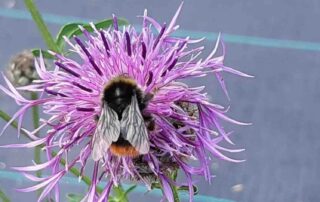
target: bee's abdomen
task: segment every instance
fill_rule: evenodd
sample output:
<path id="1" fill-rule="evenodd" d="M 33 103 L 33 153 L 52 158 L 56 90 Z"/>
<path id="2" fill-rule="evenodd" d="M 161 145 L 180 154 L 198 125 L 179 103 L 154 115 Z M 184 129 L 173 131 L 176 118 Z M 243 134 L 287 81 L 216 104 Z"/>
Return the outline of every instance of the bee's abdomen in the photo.
<path id="1" fill-rule="evenodd" d="M 111 144 L 110 149 L 111 153 L 118 156 L 124 156 L 135 157 L 139 155 L 139 152 L 126 140 L 120 135 L 119 139 L 115 142 Z"/>
<path id="2" fill-rule="evenodd" d="M 139 156 L 139 152 L 137 152 L 135 148 L 131 146 L 124 146 L 126 147 L 116 145 L 112 144 L 114 145 L 111 145 L 110 150 L 112 154 L 117 156 L 124 157 L 131 157 L 133 158 Z"/>
<path id="3" fill-rule="evenodd" d="M 117 141 L 112 143 L 112 144 L 125 147 L 127 146 L 131 146 L 131 145 L 128 141 L 124 139 L 122 134 L 121 133 Z"/>

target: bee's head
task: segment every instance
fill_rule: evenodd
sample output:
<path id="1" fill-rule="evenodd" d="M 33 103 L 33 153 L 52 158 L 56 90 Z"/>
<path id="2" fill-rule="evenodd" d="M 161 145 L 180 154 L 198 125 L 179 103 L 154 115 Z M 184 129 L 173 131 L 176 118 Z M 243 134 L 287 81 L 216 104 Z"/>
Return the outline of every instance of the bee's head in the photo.
<path id="1" fill-rule="evenodd" d="M 149 100 L 148 96 L 144 96 L 142 92 L 138 87 L 134 80 L 130 79 L 127 77 L 119 77 L 115 79 L 109 82 L 109 83 L 105 88 L 103 94 L 103 98 L 104 104 L 106 104 L 112 108 L 118 115 L 119 119 L 121 119 L 122 115 L 123 112 L 126 108 L 131 102 L 132 96 L 136 96 L 141 111 L 146 107 L 147 103 L 150 99 Z"/>
<path id="2" fill-rule="evenodd" d="M 136 90 L 132 86 L 125 83 L 119 82 L 115 82 L 117 83 L 110 84 L 104 91 L 103 97 L 103 101 L 114 110 L 118 114 L 119 118 L 120 118 L 124 110 L 131 102 L 131 100 L 132 96 L 136 94 Z"/>

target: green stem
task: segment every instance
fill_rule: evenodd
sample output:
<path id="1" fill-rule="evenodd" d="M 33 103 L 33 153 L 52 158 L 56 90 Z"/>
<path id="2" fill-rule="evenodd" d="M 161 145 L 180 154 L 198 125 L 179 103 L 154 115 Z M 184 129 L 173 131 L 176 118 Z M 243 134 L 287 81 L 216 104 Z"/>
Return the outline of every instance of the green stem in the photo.
<path id="1" fill-rule="evenodd" d="M 39 114 L 39 110 L 38 106 L 34 106 L 32 107 L 32 111 L 33 123 L 34 129 L 37 129 L 39 126 L 39 121 L 40 117 Z M 38 164 L 42 163 L 41 162 L 41 147 L 39 146 L 37 146 L 34 151 L 34 161 Z M 38 94 L 35 92 L 31 92 L 31 99 L 33 100 L 37 100 L 38 98 Z M 41 177 L 41 171 L 37 171 L 36 174 L 37 177 Z M 38 136 L 38 134 L 35 135 Z"/>
<path id="2" fill-rule="evenodd" d="M 24 2 L 26 6 L 31 14 L 33 19 L 37 26 L 43 38 L 49 49 L 50 49 L 55 52 L 60 52 L 58 47 L 55 42 L 44 21 L 35 4 L 33 0 L 24 0 Z"/>
<path id="3" fill-rule="evenodd" d="M 37 129 L 39 126 L 39 120 L 40 118 L 39 113 L 39 109 L 37 105 L 36 105 L 32 107 L 32 113 L 33 125 L 34 129 Z M 36 164 L 41 164 L 41 146 L 36 146 L 34 150 L 34 160 Z M 31 92 L 31 99 L 33 100 L 37 100 L 38 98 L 38 94 L 35 92 Z M 42 174 L 41 170 L 37 171 L 36 172 L 36 176 L 40 178 L 42 175 Z M 38 189 L 37 192 L 38 196 L 40 196 L 42 192 L 42 189 Z M 36 134 L 34 135 L 38 136 L 38 134 Z"/>
<path id="4" fill-rule="evenodd" d="M 1 110 L 0 111 L 0 116 L 4 121 L 8 122 L 12 119 L 11 118 L 8 114 Z M 14 122 L 11 122 L 11 125 L 12 127 L 17 129 L 18 127 L 18 125 L 16 121 L 12 121 Z M 27 137 L 31 140 L 33 139 L 29 138 L 29 136 L 25 136 Z M 24 131 L 20 131 L 23 133 L 24 135 Z"/>
<path id="5" fill-rule="evenodd" d="M 39 127 L 39 119 L 40 119 L 38 106 L 33 106 L 32 108 L 33 124 L 33 125 L 35 129 Z M 31 99 L 33 100 L 37 100 L 38 98 L 38 94 L 34 92 L 31 92 Z"/>
<path id="6" fill-rule="evenodd" d="M 0 190 L 0 198 L 2 201 L 3 202 L 10 202 L 10 200 L 2 190 Z"/>
<path id="7" fill-rule="evenodd" d="M 177 187 L 173 184 L 171 184 L 171 188 L 173 193 L 174 198 L 174 202 L 180 202 L 179 195 L 178 196 L 179 187 Z M 177 170 L 173 170 L 171 174 L 171 179 L 174 181 L 176 181 L 178 174 L 178 170 L 176 169 Z"/>
<path id="8" fill-rule="evenodd" d="M 0 117 L 7 122 L 11 120 L 11 118 L 8 114 L 1 110 L 0 111 Z M 87 184 L 89 187 L 92 183 L 89 177 L 85 176 L 82 176 L 81 180 L 86 184 Z M 80 171 L 74 167 L 70 169 L 70 172 L 77 177 L 81 176 L 80 175 Z M 16 121 L 13 121 L 10 125 L 14 128 L 18 129 L 18 125 Z M 65 159 L 61 158 L 60 160 L 60 164 L 64 166 L 66 163 Z M 22 129 L 21 133 L 26 136 L 29 140 L 33 141 Z M 102 189 L 99 187 L 97 187 L 97 192 L 100 193 L 102 192 Z M 53 157 L 57 154 L 54 152 L 51 153 L 52 157 Z M 40 146 L 41 148 L 44 146 Z"/>
<path id="9" fill-rule="evenodd" d="M 174 198 L 174 202 L 180 202 L 178 191 L 177 187 L 175 185 L 171 185 L 171 187 L 173 194 Z"/>
<path id="10" fill-rule="evenodd" d="M 180 189 L 174 185 L 172 184 L 170 184 L 170 188 L 171 188 L 173 194 L 174 202 L 180 202 L 179 195 L 178 193 Z M 160 189 L 163 193 L 164 195 L 164 192 L 162 184 L 158 183 L 153 183 L 152 185 L 152 189 L 157 188 L 155 189 Z"/>
<path id="11" fill-rule="evenodd" d="M 39 146 L 37 146 L 34 151 L 34 159 L 35 163 L 40 164 L 41 164 L 41 147 Z M 37 171 L 36 174 L 37 177 L 41 177 L 42 176 L 42 172 L 41 171 Z"/>

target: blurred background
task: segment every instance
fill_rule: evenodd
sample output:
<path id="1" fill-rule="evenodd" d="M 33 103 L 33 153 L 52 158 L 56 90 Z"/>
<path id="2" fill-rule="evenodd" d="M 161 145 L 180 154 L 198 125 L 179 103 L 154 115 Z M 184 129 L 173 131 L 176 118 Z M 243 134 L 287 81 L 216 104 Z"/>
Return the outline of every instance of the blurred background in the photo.
<path id="1" fill-rule="evenodd" d="M 213 182 L 210 186 L 202 178 L 197 181 L 202 196 L 197 197 L 197 201 L 278 202 L 320 202 L 320 140 L 319 136 L 320 122 L 319 116 L 320 112 L 320 30 L 317 22 L 320 17 L 320 1 L 316 0 L 303 1 L 253 0 L 240 1 L 228 0 L 200 0 L 196 1 L 186 0 L 178 22 L 180 29 L 175 35 L 196 38 L 206 37 L 203 57 L 207 56 L 214 46 L 217 35 L 220 31 L 225 42 L 227 52 L 225 60 L 226 65 L 255 76 L 251 79 L 224 74 L 231 101 L 226 99 L 214 78 L 208 77 L 191 83 L 205 85 L 213 102 L 231 107 L 228 113 L 230 117 L 246 122 L 252 122 L 253 126 L 242 126 L 226 125 L 227 129 L 235 131 L 232 139 L 237 146 L 226 145 L 232 148 L 243 148 L 247 150 L 238 155 L 226 154 L 237 159 L 246 159 L 246 162 L 237 164 L 228 162 L 216 161 L 212 164 L 212 170 L 215 175 Z M 161 22 L 169 22 L 180 4 L 180 0 L 137 0 L 133 1 L 125 0 L 67 0 L 43 1 L 37 0 L 37 4 L 49 26 L 51 32 L 55 35 L 64 23 L 76 21 L 95 21 L 111 17 L 112 13 L 125 18 L 135 25 L 140 25 L 142 20 L 135 16 L 143 14 L 144 8 L 148 9 L 148 14 Z M 0 71 L 5 71 L 12 56 L 25 49 L 39 47 L 46 48 L 34 23 L 20 0 L 0 0 Z M 0 149 L 0 188 L 15 201 L 36 201 L 36 193 L 18 193 L 14 190 L 29 185 L 24 178 L 10 171 L 10 166 L 23 166 L 32 164 L 33 151 L 21 149 L 17 150 Z M 0 93 L 0 108 L 11 115 L 19 109 L 13 100 Z M 83 192 L 87 189 L 72 178 L 67 178 L 62 184 L 64 192 Z M 9 129 L 0 139 L 0 145 L 18 142 L 16 131 Z M 146 198 L 141 190 L 132 201 L 147 201 L 158 197 L 156 193 L 149 193 Z M 0 129 L 6 123 L 0 119 Z M 27 142 L 21 137 L 19 142 Z M 25 125 L 32 122 L 25 120 Z"/>

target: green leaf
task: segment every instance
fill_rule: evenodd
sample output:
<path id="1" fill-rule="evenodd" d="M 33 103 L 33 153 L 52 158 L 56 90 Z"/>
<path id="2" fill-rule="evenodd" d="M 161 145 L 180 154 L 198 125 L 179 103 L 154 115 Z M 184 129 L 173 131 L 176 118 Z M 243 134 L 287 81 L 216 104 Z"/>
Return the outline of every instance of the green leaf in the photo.
<path id="1" fill-rule="evenodd" d="M 151 185 L 151 189 L 161 189 L 161 184 L 157 182 L 153 182 Z"/>
<path id="2" fill-rule="evenodd" d="M 59 50 L 52 36 L 39 11 L 34 2 L 34 0 L 24 0 L 24 2 L 32 17 L 34 22 L 35 22 L 46 44 L 48 48 L 48 49 L 52 50 L 56 52 L 59 52 Z"/>
<path id="3" fill-rule="evenodd" d="M 109 197 L 108 202 L 120 202 L 112 197 Z"/>
<path id="4" fill-rule="evenodd" d="M 75 31 L 75 30 L 79 29 L 79 25 L 84 25 L 84 23 L 78 22 L 74 23 L 72 23 L 64 25 L 60 30 L 57 35 L 56 39 L 56 43 L 59 48 L 62 49 L 64 48 L 65 42 L 63 38 L 63 36 L 67 36 L 65 37 L 70 38 Z"/>
<path id="5" fill-rule="evenodd" d="M 10 200 L 5 193 L 1 190 L 0 191 L 0 197 L 1 201 L 6 202 L 10 202 Z"/>
<path id="6" fill-rule="evenodd" d="M 128 202 L 128 199 L 126 193 L 121 185 L 117 185 L 119 186 L 114 186 L 113 189 L 114 196 L 114 200 L 120 202 Z"/>
<path id="7" fill-rule="evenodd" d="M 134 190 L 137 186 L 138 185 L 132 185 L 132 186 L 128 188 L 125 192 L 125 195 L 127 195 Z"/>
<path id="8" fill-rule="evenodd" d="M 189 191 L 189 186 L 182 186 L 178 187 L 178 190 L 181 191 Z M 193 189 L 194 195 L 197 195 L 199 191 L 198 187 L 194 185 L 193 184 Z"/>
<path id="9" fill-rule="evenodd" d="M 53 57 L 48 51 L 39 49 L 32 49 L 31 51 L 34 57 L 39 57 L 40 55 L 40 50 L 41 52 L 43 57 L 47 59 L 54 59 L 54 55 Z"/>
<path id="10" fill-rule="evenodd" d="M 62 51 L 64 49 L 65 43 L 63 36 L 67 36 L 65 37 L 70 38 L 74 36 L 78 36 L 83 34 L 80 28 L 79 29 L 79 25 L 82 25 L 88 32 L 92 32 L 94 31 L 90 25 L 89 23 L 83 23 L 77 22 L 79 23 L 71 23 L 66 25 L 61 28 L 56 38 L 56 43 L 59 48 Z M 112 26 L 113 22 L 113 20 L 111 19 L 106 19 L 93 24 L 95 25 L 95 26 L 98 30 L 100 29 L 104 29 L 109 27 Z M 128 21 L 120 18 L 118 21 L 119 26 L 126 25 L 128 24 Z"/>
<path id="11" fill-rule="evenodd" d="M 70 202 L 80 202 L 83 198 L 85 196 L 81 195 L 72 193 L 68 193 L 66 197 L 67 197 L 67 201 Z"/>
<path id="12" fill-rule="evenodd" d="M 113 25 L 113 19 L 106 19 L 101 21 L 100 21 L 96 23 L 94 23 L 95 27 L 99 30 L 100 29 L 104 29 L 109 27 Z M 122 18 L 118 19 L 118 25 L 120 26 L 129 24 L 128 23 L 128 21 L 124 19 L 120 19 Z M 84 24 L 83 26 L 88 32 L 92 32 L 94 31 L 91 26 L 91 25 L 87 23 L 88 24 Z M 75 35 L 77 36 L 82 34 L 82 32 L 79 27 L 77 30 L 75 30 L 73 34 L 72 35 L 72 36 Z"/>

